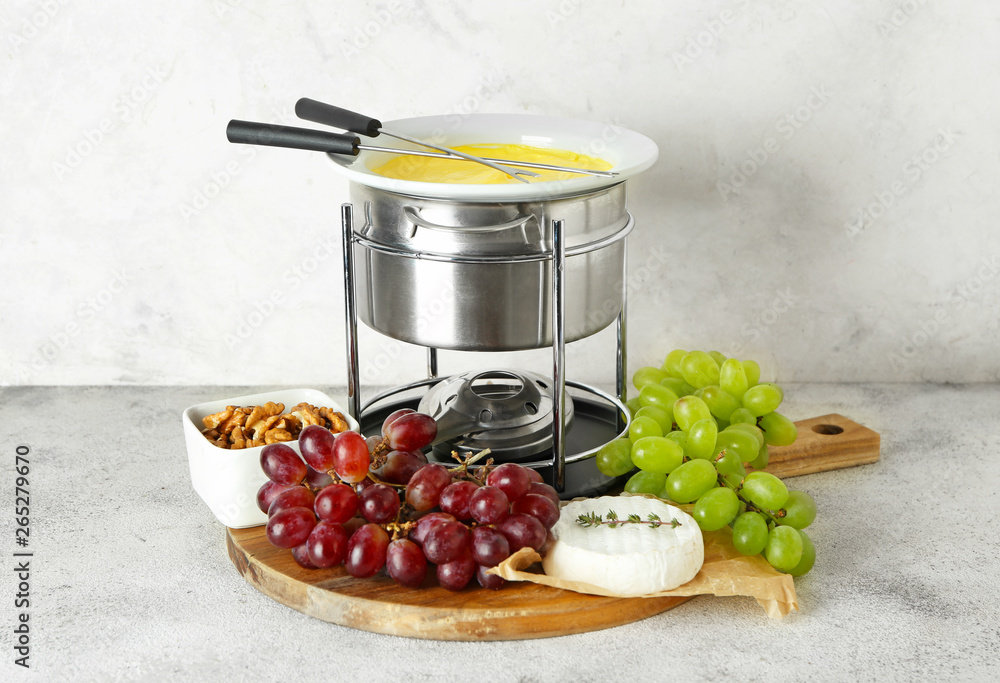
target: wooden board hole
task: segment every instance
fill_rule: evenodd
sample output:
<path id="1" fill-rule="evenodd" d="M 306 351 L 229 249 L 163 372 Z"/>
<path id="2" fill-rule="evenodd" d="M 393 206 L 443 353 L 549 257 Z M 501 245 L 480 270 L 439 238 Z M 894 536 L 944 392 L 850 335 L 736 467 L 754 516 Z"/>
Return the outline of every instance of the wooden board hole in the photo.
<path id="1" fill-rule="evenodd" d="M 838 425 L 826 424 L 819 424 L 812 427 L 812 431 L 825 435 L 834 435 L 843 433 L 844 429 Z"/>

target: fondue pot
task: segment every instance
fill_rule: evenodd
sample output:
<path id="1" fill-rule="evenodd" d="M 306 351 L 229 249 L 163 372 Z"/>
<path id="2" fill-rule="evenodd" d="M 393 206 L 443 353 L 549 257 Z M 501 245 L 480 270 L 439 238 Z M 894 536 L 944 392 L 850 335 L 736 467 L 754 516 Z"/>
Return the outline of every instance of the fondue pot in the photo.
<path id="1" fill-rule="evenodd" d="M 658 147 L 643 135 L 608 124 L 536 115 L 425 116 L 387 122 L 386 127 L 402 135 L 395 151 L 360 144 L 359 138 L 321 131 L 233 121 L 227 131 L 230 141 L 324 151 L 349 181 L 350 202 L 342 204 L 349 410 L 365 434 L 377 434 L 387 414 L 403 407 L 431 414 L 439 424 L 439 437 L 428 458 L 450 463 L 452 452 L 469 453 L 488 448 L 497 461 L 520 462 L 541 472 L 565 497 L 599 494 L 620 482 L 596 469 L 596 454 L 604 444 L 627 434 L 630 417 L 625 404 L 626 239 L 635 223 L 626 206 L 626 181 L 655 163 Z M 610 162 L 612 174 L 501 184 L 461 184 L 392 179 L 375 172 L 401 149 L 420 150 L 417 139 L 450 146 L 497 144 L 568 150 Z M 427 347 L 427 377 L 376 395 L 362 406 L 359 393 L 358 320 L 389 337 Z M 617 324 L 616 395 L 565 378 L 565 344 L 592 335 L 613 323 Z M 438 350 L 493 352 L 547 347 L 554 349 L 551 378 L 510 369 L 438 377 Z M 344 127 L 336 122 L 306 115 L 307 119 Z"/>
<path id="2" fill-rule="evenodd" d="M 354 255 L 357 291 L 357 315 L 365 324 L 393 338 L 429 347 L 470 351 L 505 351 L 537 348 L 553 344 L 552 286 L 553 220 L 565 222 L 566 342 L 590 336 L 615 320 L 622 307 L 625 241 L 634 224 L 626 208 L 626 179 L 648 168 L 657 158 L 657 146 L 643 135 L 601 123 L 525 115 L 474 115 L 456 122 L 457 117 L 423 117 L 390 122 L 391 127 L 414 137 L 439 141 L 443 136 L 450 146 L 480 143 L 518 144 L 569 150 L 603 158 L 613 165 L 614 178 L 582 176 L 560 181 L 482 185 L 414 182 L 383 177 L 373 171 L 394 157 L 390 154 L 365 152 L 356 157 L 331 154 L 335 167 L 349 179 L 355 224 Z"/>
<path id="3" fill-rule="evenodd" d="M 573 197 L 534 201 L 489 203 L 445 200 L 398 194 L 351 183 L 351 201 L 362 213 L 355 245 L 359 318 L 367 325 L 395 339 L 437 348 L 471 351 L 504 351 L 538 348 L 552 344 L 551 220 L 557 216 L 566 220 L 566 318 L 567 342 L 584 338 L 606 327 L 620 312 L 626 237 L 634 225 L 625 208 L 625 185 L 621 183 Z"/>

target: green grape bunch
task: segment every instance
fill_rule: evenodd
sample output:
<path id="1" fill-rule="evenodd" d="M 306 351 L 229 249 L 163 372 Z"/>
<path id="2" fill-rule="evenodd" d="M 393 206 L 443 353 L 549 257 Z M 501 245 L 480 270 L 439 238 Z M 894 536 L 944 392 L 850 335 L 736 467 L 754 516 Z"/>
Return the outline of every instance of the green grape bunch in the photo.
<path id="1" fill-rule="evenodd" d="M 637 470 L 624 485 L 627 492 L 652 495 L 680 504 L 693 503 L 692 515 L 704 531 L 715 531 L 731 525 L 734 548 L 744 555 L 762 554 L 774 568 L 797 577 L 813 568 L 816 550 L 804 530 L 814 521 L 817 504 L 805 491 L 789 490 L 779 478 L 763 470 L 769 461 L 768 446 L 785 446 L 794 442 L 798 433 L 792 420 L 777 412 L 785 394 L 777 384 L 760 381 L 760 366 L 754 361 L 728 358 L 716 351 L 688 351 L 677 349 L 668 353 L 661 367 L 641 367 L 632 377 L 639 395 L 626 402 L 632 417 L 627 437 L 608 442 L 597 454 L 597 466 L 604 475 L 618 477 Z"/>

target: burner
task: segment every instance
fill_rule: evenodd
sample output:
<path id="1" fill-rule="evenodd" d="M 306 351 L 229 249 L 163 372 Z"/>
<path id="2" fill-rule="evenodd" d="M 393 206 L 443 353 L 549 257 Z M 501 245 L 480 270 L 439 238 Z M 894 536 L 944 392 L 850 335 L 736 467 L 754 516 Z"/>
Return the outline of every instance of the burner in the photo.
<path id="1" fill-rule="evenodd" d="M 448 378 L 434 385 L 419 402 L 418 411 L 429 414 L 438 421 L 438 438 L 433 449 L 447 461 L 452 450 L 460 453 L 475 452 L 488 448 L 496 462 L 516 462 L 530 460 L 552 448 L 553 418 L 553 404 L 550 381 L 533 373 L 507 370 L 493 370 L 482 372 L 472 372 Z M 573 400 L 567 394 L 565 412 L 567 432 L 573 420 Z"/>

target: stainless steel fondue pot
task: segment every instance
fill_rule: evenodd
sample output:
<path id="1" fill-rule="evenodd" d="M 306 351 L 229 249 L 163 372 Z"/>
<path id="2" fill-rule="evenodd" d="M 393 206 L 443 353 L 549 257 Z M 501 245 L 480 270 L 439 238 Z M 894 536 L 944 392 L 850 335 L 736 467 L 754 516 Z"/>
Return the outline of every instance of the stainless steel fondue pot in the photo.
<path id="1" fill-rule="evenodd" d="M 566 341 L 570 342 L 590 336 L 613 322 L 621 311 L 625 241 L 634 224 L 625 207 L 625 183 L 620 183 L 574 196 L 518 202 L 471 202 L 403 195 L 351 182 L 350 194 L 355 210 L 355 258 L 358 316 L 365 324 L 395 339 L 429 347 L 469 351 L 506 351 L 538 348 L 552 344 L 552 220 L 561 218 L 566 226 Z"/>
<path id="2" fill-rule="evenodd" d="M 565 226 L 565 341 L 571 342 L 591 335 L 614 322 L 622 308 L 626 238 L 634 224 L 626 208 L 626 180 L 654 163 L 657 146 L 645 136 L 604 123 L 538 116 L 486 114 L 466 117 L 421 117 L 390 122 L 392 128 L 419 139 L 447 140 L 449 146 L 476 143 L 521 144 L 570 150 L 606 159 L 613 164 L 614 178 L 582 176 L 570 180 L 506 185 L 473 185 L 417 182 L 389 179 L 373 171 L 393 157 L 387 154 L 365 152 L 356 157 L 329 155 L 349 181 L 354 215 L 354 264 L 356 269 L 357 315 L 365 324 L 393 338 L 433 348 L 472 351 L 506 351 L 544 347 L 554 343 L 552 287 L 553 221 L 562 220 Z"/>

